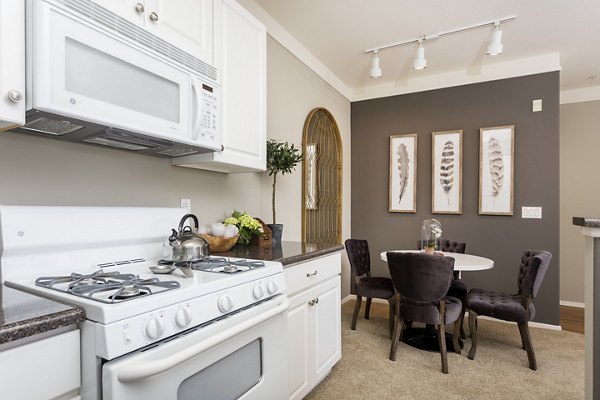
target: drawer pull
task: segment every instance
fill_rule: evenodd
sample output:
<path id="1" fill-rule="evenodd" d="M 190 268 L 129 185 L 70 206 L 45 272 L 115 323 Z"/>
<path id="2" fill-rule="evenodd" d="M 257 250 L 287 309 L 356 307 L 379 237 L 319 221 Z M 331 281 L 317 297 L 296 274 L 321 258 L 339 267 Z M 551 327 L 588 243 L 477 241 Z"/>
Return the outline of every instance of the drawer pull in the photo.
<path id="1" fill-rule="evenodd" d="M 307 273 L 306 276 L 307 278 L 313 276 L 317 275 L 318 271 L 316 270 L 312 273 Z"/>

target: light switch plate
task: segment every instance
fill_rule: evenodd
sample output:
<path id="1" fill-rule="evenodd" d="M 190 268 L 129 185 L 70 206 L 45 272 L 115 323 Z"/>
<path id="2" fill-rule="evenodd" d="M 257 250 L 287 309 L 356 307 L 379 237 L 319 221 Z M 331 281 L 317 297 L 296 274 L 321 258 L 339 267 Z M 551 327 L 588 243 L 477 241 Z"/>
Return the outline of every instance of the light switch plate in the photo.
<path id="1" fill-rule="evenodd" d="M 522 207 L 522 218 L 526 218 L 541 219 L 542 217 L 542 207 Z"/>
<path id="2" fill-rule="evenodd" d="M 532 111 L 534 112 L 538 112 L 542 111 L 542 99 L 537 99 L 532 101 Z"/>

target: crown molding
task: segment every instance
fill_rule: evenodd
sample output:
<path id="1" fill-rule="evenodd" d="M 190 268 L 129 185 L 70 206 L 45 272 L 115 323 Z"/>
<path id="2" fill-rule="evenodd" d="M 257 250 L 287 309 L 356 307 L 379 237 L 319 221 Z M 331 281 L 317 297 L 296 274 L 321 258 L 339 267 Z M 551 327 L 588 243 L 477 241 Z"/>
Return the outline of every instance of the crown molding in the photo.
<path id="1" fill-rule="evenodd" d="M 595 101 L 600 100 L 600 86 L 592 86 L 594 87 L 581 88 L 568 90 L 564 90 L 560 92 L 560 104 L 566 104 L 584 102 Z"/>
<path id="2" fill-rule="evenodd" d="M 340 79 L 308 50 L 284 27 L 280 24 L 265 10 L 253 0 L 236 0 L 266 26 L 269 35 L 278 42 L 341 95 L 351 102 L 418 92 L 443 88 L 483 82 L 561 70 L 559 52 L 521 59 L 485 65 L 475 74 L 470 70 L 462 70 L 414 78 L 401 82 L 391 82 L 360 88 L 352 89 Z"/>
<path id="3" fill-rule="evenodd" d="M 412 93 L 457 86 L 542 73 L 561 70 L 559 53 L 552 53 L 543 55 L 498 63 L 483 65 L 479 73 L 471 75 L 468 70 L 455 71 L 409 79 L 399 84 L 389 83 L 367 87 L 355 90 L 351 102 Z"/>
<path id="4" fill-rule="evenodd" d="M 298 41 L 294 36 L 281 25 L 259 5 L 253 0 L 238 0 L 238 2 L 266 26 L 268 34 L 272 37 L 328 84 L 341 94 L 341 95 L 350 101 L 352 94 L 352 90 L 346 85 L 330 70 Z"/>

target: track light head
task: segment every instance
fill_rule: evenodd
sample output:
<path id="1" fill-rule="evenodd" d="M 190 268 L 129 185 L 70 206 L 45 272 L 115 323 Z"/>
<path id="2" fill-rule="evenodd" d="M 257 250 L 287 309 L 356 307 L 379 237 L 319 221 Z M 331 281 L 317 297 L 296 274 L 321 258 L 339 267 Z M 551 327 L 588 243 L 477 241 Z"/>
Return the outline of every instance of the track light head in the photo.
<path id="1" fill-rule="evenodd" d="M 419 46 L 417 49 L 417 54 L 413 63 L 413 67 L 415 70 L 419 70 L 424 69 L 427 67 L 427 61 L 425 57 L 425 49 L 422 45 L 422 41 L 420 39 L 418 42 Z"/>
<path id="2" fill-rule="evenodd" d="M 496 21 L 495 25 L 495 29 L 492 35 L 492 39 L 487 49 L 486 55 L 497 55 L 502 54 L 503 50 L 503 45 L 501 41 L 502 39 L 502 31 L 499 30 L 500 23 Z"/>
<path id="3" fill-rule="evenodd" d="M 382 76 L 382 71 L 380 67 L 378 53 L 377 49 L 373 51 L 374 54 L 370 70 L 370 77 L 373 78 L 377 78 Z"/>

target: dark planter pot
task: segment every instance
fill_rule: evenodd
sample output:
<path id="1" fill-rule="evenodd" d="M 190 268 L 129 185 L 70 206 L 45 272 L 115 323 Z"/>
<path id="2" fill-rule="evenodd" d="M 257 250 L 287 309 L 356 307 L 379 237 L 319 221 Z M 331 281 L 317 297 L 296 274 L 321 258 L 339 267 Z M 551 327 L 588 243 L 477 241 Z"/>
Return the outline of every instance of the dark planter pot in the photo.
<path id="1" fill-rule="evenodd" d="M 282 224 L 267 224 L 267 226 L 271 229 L 272 235 L 272 242 L 273 246 L 280 244 L 282 236 L 283 226 Z"/>

